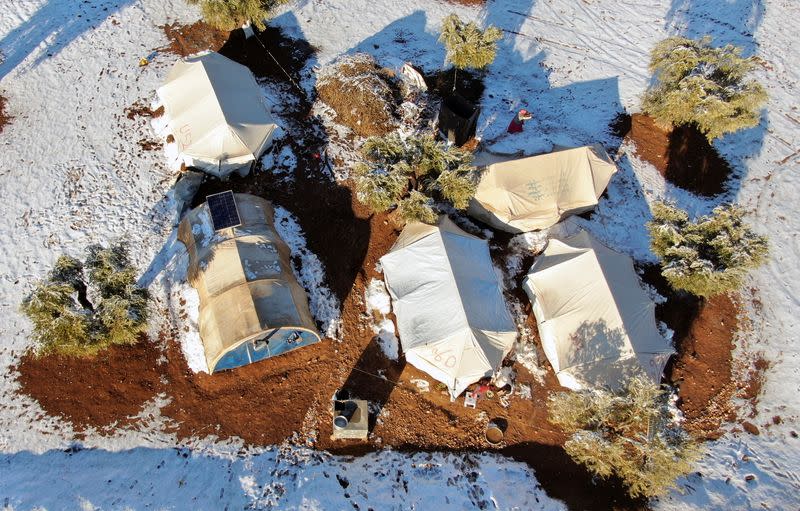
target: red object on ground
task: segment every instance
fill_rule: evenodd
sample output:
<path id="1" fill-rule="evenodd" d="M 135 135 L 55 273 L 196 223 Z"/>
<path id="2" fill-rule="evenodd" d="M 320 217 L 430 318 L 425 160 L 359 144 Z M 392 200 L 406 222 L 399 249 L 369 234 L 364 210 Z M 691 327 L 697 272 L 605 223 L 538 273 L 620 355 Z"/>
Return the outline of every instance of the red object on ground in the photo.
<path id="1" fill-rule="evenodd" d="M 486 392 L 490 389 L 489 385 L 483 384 L 485 385 L 481 385 L 472 393 L 478 398 L 483 398 Z"/>
<path id="2" fill-rule="evenodd" d="M 525 109 L 521 109 L 510 123 L 507 129 L 507 133 L 518 133 L 523 131 L 525 119 L 526 120 L 532 119 L 532 115 Z"/>

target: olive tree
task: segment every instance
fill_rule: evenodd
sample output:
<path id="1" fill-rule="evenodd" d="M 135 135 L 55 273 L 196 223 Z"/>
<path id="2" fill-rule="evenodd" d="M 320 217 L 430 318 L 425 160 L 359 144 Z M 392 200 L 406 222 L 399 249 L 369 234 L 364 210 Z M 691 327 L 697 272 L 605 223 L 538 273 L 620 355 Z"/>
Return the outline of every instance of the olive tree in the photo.
<path id="1" fill-rule="evenodd" d="M 741 49 L 732 45 L 721 47 L 712 47 L 708 37 L 698 40 L 681 37 L 670 37 L 656 45 L 652 51 L 649 68 L 656 80 L 643 97 L 642 110 L 651 115 L 663 126 L 694 125 L 711 141 L 725 134 L 758 125 L 761 110 L 767 99 L 765 89 L 756 81 L 745 78 L 757 66 L 754 58 L 741 57 Z"/>
<path id="2" fill-rule="evenodd" d="M 624 483 L 630 496 L 650 498 L 662 495 L 675 486 L 676 479 L 689 473 L 700 454 L 699 447 L 674 419 L 670 410 L 668 394 L 657 385 L 643 377 L 630 378 L 624 390 L 616 393 L 606 390 L 588 390 L 556 393 L 549 398 L 549 418 L 552 423 L 562 428 L 569 436 L 563 447 L 572 458 L 600 478 L 617 477 Z"/>
<path id="3" fill-rule="evenodd" d="M 652 251 L 661 259 L 662 274 L 675 289 L 686 290 L 698 296 L 707 297 L 738 289 L 748 272 L 765 261 L 768 251 L 768 241 L 766 237 L 755 234 L 744 221 L 742 209 L 734 205 L 721 205 L 714 209 L 711 215 L 701 217 L 692 222 L 686 212 L 668 203 L 656 202 L 653 206 L 653 220 L 647 224 L 650 235 Z"/>
<path id="4" fill-rule="evenodd" d="M 404 139 L 395 133 L 381 137 L 372 137 L 366 140 L 361 150 L 364 161 L 355 168 L 357 198 L 375 212 L 384 212 L 396 206 L 399 215 L 403 220 L 435 223 L 438 217 L 436 201 L 447 202 L 457 209 L 465 209 L 476 192 L 478 176 L 476 168 L 471 165 L 472 155 L 468 151 L 436 141 L 432 135 L 417 136 Z"/>
<path id="5" fill-rule="evenodd" d="M 107 248 L 97 245 L 88 248 L 86 263 L 69 256 L 60 256 L 47 278 L 37 283 L 32 292 L 22 301 L 21 310 L 31 320 L 39 354 L 56 353 L 77 356 L 94 355 L 114 344 L 134 344 L 147 325 L 149 292 L 136 285 L 135 271 L 131 265 L 126 244 L 120 243 Z"/>

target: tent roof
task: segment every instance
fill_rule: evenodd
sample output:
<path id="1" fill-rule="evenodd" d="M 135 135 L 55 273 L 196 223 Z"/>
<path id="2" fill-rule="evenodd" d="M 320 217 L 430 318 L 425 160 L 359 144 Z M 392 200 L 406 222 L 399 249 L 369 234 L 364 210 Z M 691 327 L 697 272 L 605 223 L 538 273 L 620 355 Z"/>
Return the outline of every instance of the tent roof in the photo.
<path id="1" fill-rule="evenodd" d="M 654 303 L 642 289 L 630 258 L 606 247 L 584 231 L 565 240 L 551 239 L 545 251 L 532 266 L 522 286 L 532 301 L 544 350 L 562 385 L 575 389 L 588 385 L 618 388 L 629 375 L 643 370 L 653 381 L 660 381 L 663 366 L 674 351 L 657 330 L 654 315 Z"/>
<path id="2" fill-rule="evenodd" d="M 408 224 L 389 253 L 381 258 L 386 283 L 394 302 L 401 344 L 408 361 L 448 385 L 453 396 L 457 396 L 470 384 L 493 373 L 510 349 L 517 335 L 516 327 L 507 309 L 489 254 L 487 242 L 464 232 L 443 215 L 437 226 L 415 223 Z"/>
<path id="3" fill-rule="evenodd" d="M 181 151 L 184 155 L 206 161 L 251 160 L 257 157 L 268 144 L 276 125 L 253 76 L 247 68 L 215 52 L 206 52 L 175 62 L 164 84 L 158 91 Z"/>
<path id="4" fill-rule="evenodd" d="M 469 213 L 479 219 L 499 229 L 511 232 L 522 232 L 550 227 L 569 214 L 579 213 L 594 207 L 617 169 L 603 148 L 599 145 L 557 150 L 547 154 L 490 163 L 484 170 L 474 198 L 470 204 Z"/>
<path id="5" fill-rule="evenodd" d="M 319 339 L 315 324 L 309 310 L 305 292 L 295 279 L 292 268 L 289 249 L 274 230 L 272 206 L 268 201 L 248 194 L 234 194 L 236 204 L 242 224 L 237 227 L 214 231 L 209 211 L 206 202 L 189 212 L 179 226 L 178 239 L 186 245 L 189 255 L 189 281 L 197 289 L 200 298 L 199 327 L 209 369 L 212 373 L 217 363 L 225 354 L 246 342 L 281 328 L 309 331 Z"/>

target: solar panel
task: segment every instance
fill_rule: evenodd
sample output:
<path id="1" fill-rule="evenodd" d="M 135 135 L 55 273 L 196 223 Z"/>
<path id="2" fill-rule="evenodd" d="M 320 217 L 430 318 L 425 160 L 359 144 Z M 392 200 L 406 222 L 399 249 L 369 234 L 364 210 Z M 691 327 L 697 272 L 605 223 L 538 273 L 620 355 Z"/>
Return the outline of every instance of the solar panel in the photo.
<path id="1" fill-rule="evenodd" d="M 211 214 L 212 221 L 215 231 L 241 225 L 241 221 L 236 206 L 232 190 L 206 196 L 206 200 Z"/>

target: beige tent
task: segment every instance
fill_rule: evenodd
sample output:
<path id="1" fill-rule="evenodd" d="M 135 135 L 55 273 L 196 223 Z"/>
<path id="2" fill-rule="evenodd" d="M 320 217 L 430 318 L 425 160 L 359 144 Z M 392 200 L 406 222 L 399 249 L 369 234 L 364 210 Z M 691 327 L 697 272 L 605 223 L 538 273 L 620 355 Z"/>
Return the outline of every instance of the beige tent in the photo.
<path id="1" fill-rule="evenodd" d="M 581 213 L 594 207 L 617 169 L 603 148 L 597 145 L 560 150 L 547 154 L 493 163 L 485 168 L 476 192 L 468 211 L 470 215 L 498 229 L 515 233 L 542 229 L 552 226 L 568 215 Z"/>
<path id="2" fill-rule="evenodd" d="M 551 239 L 544 253 L 538 257 L 528 273 L 523 285 L 532 302 L 544 351 L 562 385 L 574 390 L 589 386 L 602 386 L 617 390 L 629 375 L 644 373 L 656 382 L 660 381 L 664 366 L 674 350 L 657 330 L 654 315 L 654 303 L 642 289 L 630 258 L 606 247 L 582 231 L 566 240 Z"/>
<path id="3" fill-rule="evenodd" d="M 508 311 L 491 261 L 487 242 L 464 232 L 443 215 L 437 227 L 415 222 L 407 225 L 388 254 L 380 259 L 397 319 L 400 341 L 407 361 L 448 386 L 452 397 L 456 397 L 470 384 L 494 373 L 510 350 L 517 336 L 516 327 Z"/>
<path id="4" fill-rule="evenodd" d="M 270 144 L 276 124 L 253 76 L 247 68 L 215 52 L 205 52 L 176 62 L 170 71 L 163 86 L 158 89 L 158 94 L 164 106 L 170 129 L 179 148 L 181 158 L 187 165 L 199 168 L 213 175 L 223 177 L 238 169 L 251 166 Z"/>
<path id="5" fill-rule="evenodd" d="M 276 233 L 273 222 L 273 207 L 266 200 L 248 194 L 235 194 L 235 203 L 241 222 L 239 226 L 215 231 L 207 204 L 202 205 L 189 212 L 179 225 L 178 239 L 186 245 L 189 256 L 189 281 L 200 293 L 199 328 L 209 370 L 213 372 L 240 366 L 319 341 L 319 335 L 309 310 L 305 292 L 295 279 L 291 266 L 289 249 Z"/>

